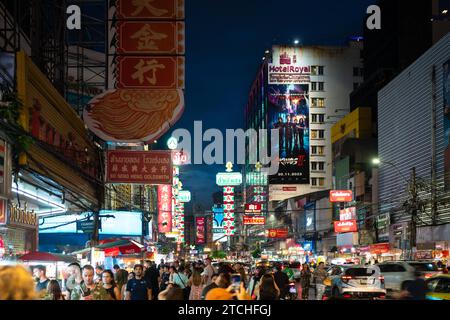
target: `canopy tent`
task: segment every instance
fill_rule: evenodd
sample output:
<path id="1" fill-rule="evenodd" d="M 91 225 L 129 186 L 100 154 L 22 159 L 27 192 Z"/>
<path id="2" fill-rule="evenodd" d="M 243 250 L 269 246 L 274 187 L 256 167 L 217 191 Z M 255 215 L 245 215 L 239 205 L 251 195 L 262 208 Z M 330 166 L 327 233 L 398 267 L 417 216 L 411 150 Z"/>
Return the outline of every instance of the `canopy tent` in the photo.
<path id="1" fill-rule="evenodd" d="M 77 259 L 71 256 L 67 255 L 53 253 L 43 252 L 30 252 L 30 253 L 23 255 L 19 257 L 19 260 L 26 261 L 32 261 L 53 262 L 63 262 L 70 263 L 77 262 Z"/>
<path id="2" fill-rule="evenodd" d="M 143 245 L 133 240 L 129 239 L 105 239 L 98 242 L 101 243 L 93 248 L 101 250 L 105 252 L 105 256 L 116 256 L 128 254 L 135 254 L 140 253 L 145 250 Z M 85 249 L 73 252 L 72 255 L 82 254 L 87 253 L 92 249 L 90 248 Z"/>

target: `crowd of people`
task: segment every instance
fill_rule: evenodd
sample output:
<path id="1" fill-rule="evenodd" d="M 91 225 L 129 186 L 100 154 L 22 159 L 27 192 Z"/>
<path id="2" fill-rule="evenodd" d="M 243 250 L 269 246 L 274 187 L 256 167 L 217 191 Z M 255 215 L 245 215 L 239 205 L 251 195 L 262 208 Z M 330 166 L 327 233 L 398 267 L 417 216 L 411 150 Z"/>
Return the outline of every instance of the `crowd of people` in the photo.
<path id="1" fill-rule="evenodd" d="M 246 270 L 243 264 L 239 263 L 231 264 L 224 263 L 214 267 L 210 258 L 203 260 L 188 262 L 181 260 L 177 260 L 171 263 L 165 263 L 163 259 L 158 265 L 152 261 L 145 261 L 144 265 L 136 264 L 130 272 L 116 265 L 110 270 L 106 270 L 101 266 L 86 265 L 82 267 L 77 263 L 71 263 L 68 267 L 68 277 L 61 283 L 56 280 L 52 280 L 47 277 L 45 266 L 40 265 L 34 266 L 29 270 L 23 266 L 6 266 L 0 267 L 0 300 L 29 300 L 33 299 L 52 300 L 279 300 L 283 299 L 322 300 L 326 287 L 326 282 L 328 275 L 323 262 L 310 264 L 304 262 L 302 266 L 299 280 L 301 295 L 292 297 L 290 290 L 293 285 L 297 289 L 293 273 L 288 264 L 279 264 L 269 268 L 262 266 L 257 266 L 252 270 Z M 426 290 L 424 283 L 419 281 L 411 288 L 412 293 L 404 292 L 398 298 L 404 298 Z M 310 287 L 315 287 L 315 297 L 310 297 Z M 239 281 L 235 282 L 236 276 Z"/>

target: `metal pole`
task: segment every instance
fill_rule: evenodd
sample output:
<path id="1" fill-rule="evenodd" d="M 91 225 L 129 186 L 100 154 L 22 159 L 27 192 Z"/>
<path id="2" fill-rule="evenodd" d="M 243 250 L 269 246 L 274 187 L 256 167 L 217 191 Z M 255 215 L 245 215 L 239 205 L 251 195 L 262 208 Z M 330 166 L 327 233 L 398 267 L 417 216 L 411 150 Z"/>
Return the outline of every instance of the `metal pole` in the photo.
<path id="1" fill-rule="evenodd" d="M 416 227 L 417 205 L 417 199 L 416 178 L 416 171 L 414 166 L 412 169 L 411 196 L 412 197 L 411 202 L 412 207 L 411 216 L 411 220 L 410 241 L 410 250 L 411 254 L 410 258 L 413 259 L 413 247 L 415 247 L 416 243 Z"/>
<path id="2" fill-rule="evenodd" d="M 431 141 L 432 153 L 431 176 L 431 204 L 432 224 L 436 225 L 437 215 L 436 190 L 436 168 L 437 164 L 436 162 L 437 158 L 436 153 L 436 125 L 437 127 L 436 118 L 436 72 L 434 64 L 432 70 L 432 124 Z"/>

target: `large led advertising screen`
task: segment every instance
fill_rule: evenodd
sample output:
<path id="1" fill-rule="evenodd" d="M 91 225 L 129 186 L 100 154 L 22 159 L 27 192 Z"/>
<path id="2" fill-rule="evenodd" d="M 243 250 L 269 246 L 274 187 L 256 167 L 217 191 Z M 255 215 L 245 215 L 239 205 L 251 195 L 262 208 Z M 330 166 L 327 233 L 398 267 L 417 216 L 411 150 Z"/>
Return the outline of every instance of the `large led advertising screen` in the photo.
<path id="1" fill-rule="evenodd" d="M 286 84 L 284 85 L 268 85 L 268 128 L 278 130 L 279 136 L 278 142 L 279 158 L 279 170 L 277 174 L 269 176 L 269 184 L 309 184 L 309 84 Z"/>

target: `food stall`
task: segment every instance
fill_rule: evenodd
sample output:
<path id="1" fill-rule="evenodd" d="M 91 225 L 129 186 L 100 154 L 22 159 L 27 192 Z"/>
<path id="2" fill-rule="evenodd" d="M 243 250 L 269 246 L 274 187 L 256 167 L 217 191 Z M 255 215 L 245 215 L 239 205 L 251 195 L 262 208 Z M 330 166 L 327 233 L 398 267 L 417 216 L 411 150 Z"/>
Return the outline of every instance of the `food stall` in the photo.
<path id="1" fill-rule="evenodd" d="M 62 280 L 65 278 L 64 273 L 67 267 L 71 263 L 78 262 L 77 259 L 71 256 L 67 255 L 53 253 L 41 252 L 30 252 L 30 253 L 23 255 L 19 257 L 19 261 L 23 262 L 23 264 L 31 269 L 37 265 L 42 265 L 46 267 L 46 276 L 51 279 Z"/>

